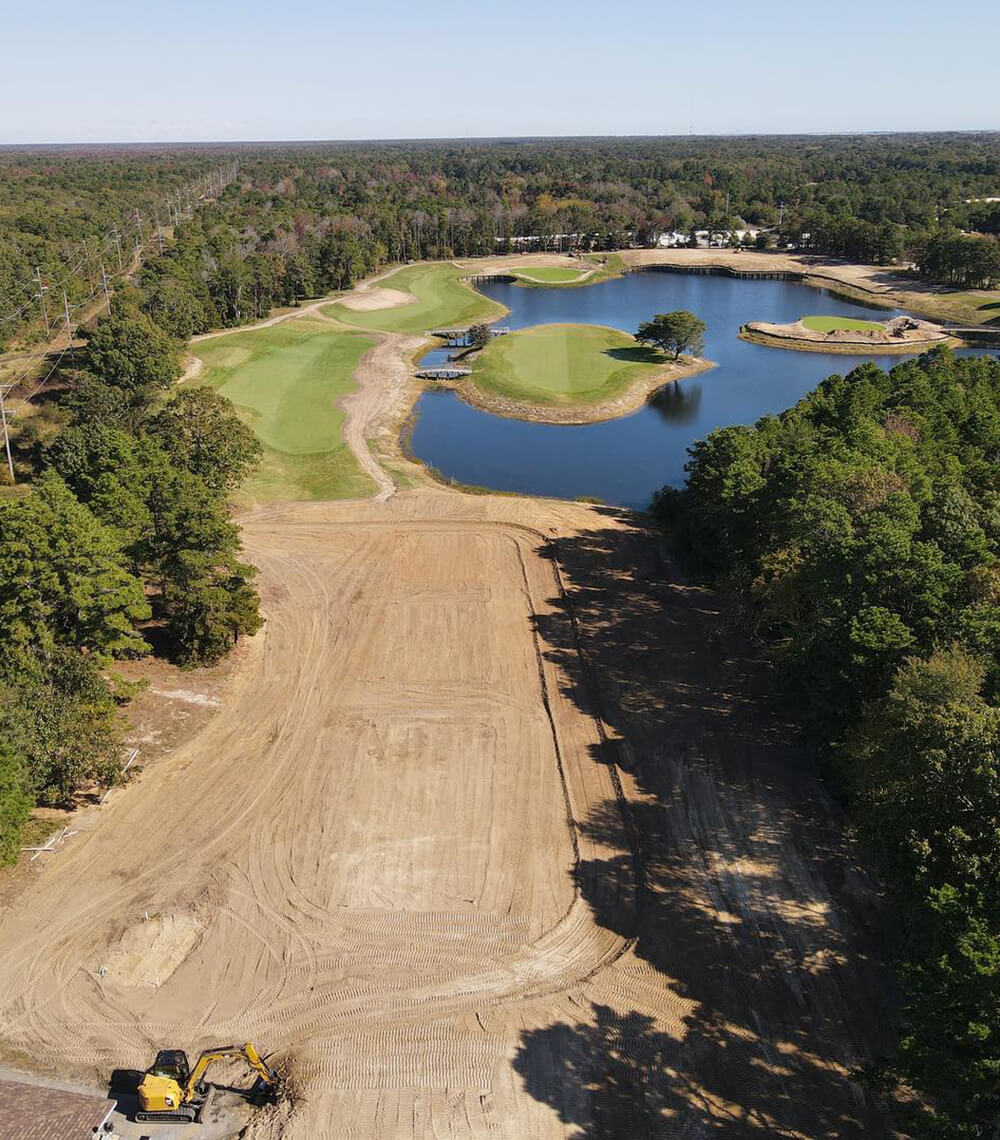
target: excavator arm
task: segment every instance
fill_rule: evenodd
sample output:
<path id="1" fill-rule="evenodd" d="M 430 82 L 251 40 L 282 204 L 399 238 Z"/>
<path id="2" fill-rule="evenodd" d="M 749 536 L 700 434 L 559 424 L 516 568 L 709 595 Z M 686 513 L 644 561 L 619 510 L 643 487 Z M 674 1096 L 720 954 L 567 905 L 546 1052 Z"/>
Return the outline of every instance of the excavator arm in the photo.
<path id="1" fill-rule="evenodd" d="M 250 1042 L 240 1045 L 222 1046 L 202 1052 L 192 1069 L 184 1091 L 184 1098 L 187 1103 L 195 1099 L 208 1069 L 214 1062 L 234 1058 L 242 1058 L 251 1069 L 255 1071 L 263 1086 L 270 1092 L 276 1092 L 278 1084 L 278 1076 L 276 1072 L 265 1065 L 254 1046 Z"/>

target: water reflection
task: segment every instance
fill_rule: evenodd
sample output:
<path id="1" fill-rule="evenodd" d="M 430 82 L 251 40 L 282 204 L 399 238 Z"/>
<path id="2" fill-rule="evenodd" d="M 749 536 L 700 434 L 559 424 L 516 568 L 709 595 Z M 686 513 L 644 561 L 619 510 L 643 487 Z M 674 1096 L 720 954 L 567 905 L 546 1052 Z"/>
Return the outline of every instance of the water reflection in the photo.
<path id="1" fill-rule="evenodd" d="M 689 380 L 669 384 L 653 393 L 648 402 L 650 407 L 664 420 L 679 424 L 693 423 L 698 417 L 702 396 L 702 380 Z"/>

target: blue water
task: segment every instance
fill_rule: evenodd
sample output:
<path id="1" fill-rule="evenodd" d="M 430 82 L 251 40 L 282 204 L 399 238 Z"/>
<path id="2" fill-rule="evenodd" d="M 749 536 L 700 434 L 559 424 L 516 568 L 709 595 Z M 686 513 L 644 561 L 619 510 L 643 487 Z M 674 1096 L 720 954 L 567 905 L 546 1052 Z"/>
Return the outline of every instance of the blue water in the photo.
<path id="1" fill-rule="evenodd" d="M 860 357 L 768 348 L 739 340 L 739 326 L 753 319 L 785 324 L 810 313 L 880 319 L 902 312 L 863 305 L 799 283 L 666 273 L 635 273 L 600 284 L 575 288 L 526 288 L 500 282 L 483 285 L 480 290 L 512 310 L 502 323 L 514 328 L 557 322 L 603 324 L 630 331 L 655 313 L 678 309 L 691 310 L 707 323 L 705 355 L 719 366 L 697 376 L 668 385 L 644 409 L 621 419 L 583 426 L 557 426 L 506 419 L 469 407 L 453 392 L 426 392 L 418 399 L 410 446 L 416 457 L 462 483 L 564 498 L 593 495 L 608 503 L 643 509 L 659 486 L 683 483 L 688 446 L 719 426 L 747 424 L 790 407 L 829 374 L 848 371 L 867 358 L 888 369 L 904 358 L 897 356 Z M 447 350 L 435 349 L 424 360 L 446 360 Z"/>

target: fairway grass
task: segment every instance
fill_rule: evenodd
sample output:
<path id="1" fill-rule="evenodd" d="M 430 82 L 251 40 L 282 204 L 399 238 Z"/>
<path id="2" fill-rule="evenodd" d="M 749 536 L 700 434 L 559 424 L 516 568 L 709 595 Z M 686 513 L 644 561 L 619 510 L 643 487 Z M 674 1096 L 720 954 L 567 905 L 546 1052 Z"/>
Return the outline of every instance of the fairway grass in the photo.
<path id="1" fill-rule="evenodd" d="M 958 293 L 944 295 L 944 299 L 954 305 L 960 305 L 967 314 L 966 318 L 972 323 L 978 323 L 991 324 L 1000 323 L 1000 290 L 990 292 L 984 291 L 976 293 Z"/>
<path id="2" fill-rule="evenodd" d="M 515 271 L 515 275 L 521 283 L 531 285 L 535 284 L 548 285 L 566 285 L 579 283 L 583 281 L 589 282 L 593 275 L 593 268 L 588 266 L 585 270 L 568 267 L 532 267 Z"/>
<path id="3" fill-rule="evenodd" d="M 640 345 L 629 334 L 599 325 L 553 324 L 532 327 L 495 338 L 473 362 L 470 382 L 483 392 L 525 403 L 559 405 L 585 405 L 605 402 L 619 395 L 636 382 L 650 379 L 657 373 L 664 371 L 667 361 L 656 351 Z"/>
<path id="4" fill-rule="evenodd" d="M 189 350 L 203 361 L 205 370 L 195 383 L 207 384 L 231 400 L 264 445 L 265 451 L 260 470 L 241 487 L 241 498 L 257 501 L 351 498 L 371 495 L 375 488 L 342 440 L 343 413 L 337 403 L 355 389 L 354 373 L 360 359 L 373 342 L 363 335 L 335 330 L 317 321 L 298 320 L 269 327 L 193 343 Z"/>
<path id="5" fill-rule="evenodd" d="M 476 321 L 496 319 L 505 313 L 504 307 L 474 290 L 468 283 L 460 279 L 469 272 L 447 263 L 409 265 L 377 281 L 380 287 L 411 294 L 417 299 L 414 303 L 386 309 L 355 310 L 338 303 L 323 307 L 322 312 L 346 324 L 360 328 L 414 335 L 420 335 L 438 327 L 463 328 Z"/>
<path id="6" fill-rule="evenodd" d="M 802 323 L 808 330 L 825 333 L 837 330 L 881 330 L 886 326 L 881 322 L 867 320 L 833 316 L 807 316 L 800 319 Z"/>

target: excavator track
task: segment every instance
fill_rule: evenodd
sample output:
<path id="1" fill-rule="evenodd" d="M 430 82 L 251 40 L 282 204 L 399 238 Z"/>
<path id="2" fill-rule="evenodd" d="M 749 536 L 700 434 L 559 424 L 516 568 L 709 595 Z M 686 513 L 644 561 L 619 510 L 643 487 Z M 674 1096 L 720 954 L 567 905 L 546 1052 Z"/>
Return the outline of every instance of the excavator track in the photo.
<path id="1" fill-rule="evenodd" d="M 200 1107 L 187 1111 L 180 1109 L 175 1112 L 136 1112 L 135 1117 L 137 1122 L 186 1123 L 192 1123 L 197 1121 L 200 1111 Z"/>

